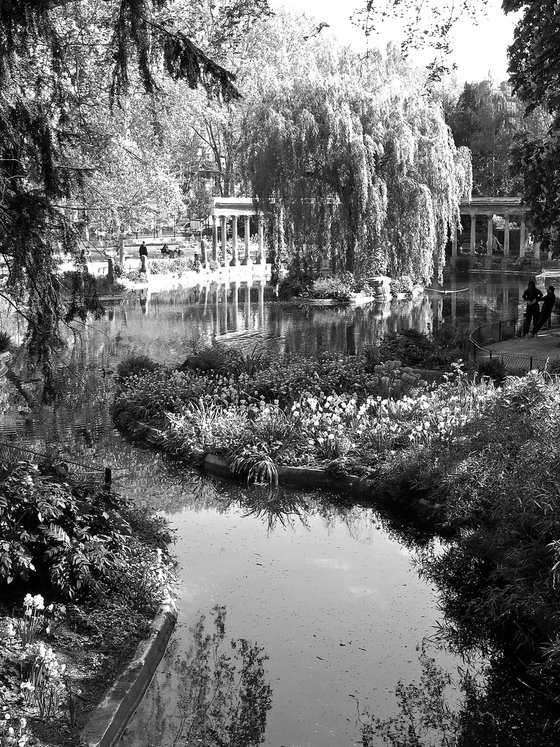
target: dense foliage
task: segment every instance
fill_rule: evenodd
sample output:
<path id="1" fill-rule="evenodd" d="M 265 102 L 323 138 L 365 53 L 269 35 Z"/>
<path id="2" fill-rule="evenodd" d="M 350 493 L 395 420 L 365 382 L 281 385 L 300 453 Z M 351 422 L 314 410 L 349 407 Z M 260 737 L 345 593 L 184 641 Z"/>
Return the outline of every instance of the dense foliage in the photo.
<path id="1" fill-rule="evenodd" d="M 447 439 L 461 420 L 462 395 L 460 391 L 428 387 L 418 371 L 413 371 L 396 360 L 380 361 L 379 348 L 372 348 L 361 358 L 327 356 L 321 359 L 268 360 L 255 354 L 244 356 L 234 351 L 211 348 L 189 358 L 181 371 L 156 370 L 137 373 L 122 380 L 113 408 L 114 420 L 125 427 L 127 422 L 139 422 L 150 430 L 149 440 L 173 455 L 196 460 L 203 451 L 226 457 L 234 469 L 245 475 L 274 478 L 273 465 L 329 466 L 333 461 L 349 470 L 369 475 L 376 472 L 380 464 L 398 450 L 433 439 Z M 428 340 L 424 340 L 424 355 L 429 359 L 433 354 Z M 476 394 L 471 402 L 475 410 L 480 404 Z M 260 463 L 268 465 L 265 473 L 259 468 Z"/>
<path id="2" fill-rule="evenodd" d="M 246 145 L 245 167 L 248 179 L 264 206 L 272 204 L 271 242 L 274 264 L 297 264 L 314 276 L 322 260 L 329 259 L 336 273 L 346 269 L 360 277 L 377 274 L 410 275 L 414 281 L 426 283 L 441 273 L 450 227 L 458 223 L 459 198 L 470 195 L 471 182 L 470 159 L 465 149 L 456 149 L 438 104 L 421 94 L 422 78 L 396 55 L 371 57 L 367 65 L 360 66 L 357 58 L 345 50 L 317 62 L 299 78 L 269 91 L 248 113 L 246 120 Z"/>
<path id="3" fill-rule="evenodd" d="M 15 594 L 27 591 L 39 591 L 51 599 L 95 598 L 110 590 L 133 596 L 138 604 L 153 608 L 161 592 L 157 584 L 158 554 L 168 536 L 158 522 L 152 522 L 133 511 L 123 499 L 106 489 L 93 490 L 77 486 L 73 487 L 32 464 L 24 463 L 3 471 L 0 484 L 0 586 L 5 594 Z M 145 546 L 148 535 L 152 550 Z M 143 536 L 142 544 L 137 536 Z"/>
<path id="4" fill-rule="evenodd" d="M 162 173 L 139 173 L 138 164 L 145 160 L 139 149 L 125 136 L 135 129 L 132 120 L 119 114 L 115 119 L 121 134 L 111 131 L 111 104 L 120 103 L 123 112 L 126 95 L 156 94 L 166 80 L 183 81 L 191 89 L 204 84 L 212 94 L 228 99 L 239 96 L 233 85 L 233 75 L 217 64 L 164 16 L 165 2 L 119 0 L 110 3 L 16 2 L 9 0 L 0 6 L 0 132 L 0 251 L 8 272 L 2 294 L 27 319 L 29 352 L 49 370 L 61 320 L 82 319 L 89 312 L 102 313 L 91 285 L 85 281 L 69 306 L 63 299 L 55 271 L 62 252 L 72 257 L 82 275 L 86 275 L 84 247 L 72 222 L 75 209 L 82 207 L 89 177 L 102 160 L 120 163 L 128 183 L 153 183 L 153 190 L 170 202 L 170 190 L 164 190 Z M 145 188 L 140 192 L 145 210 L 147 195 Z"/>

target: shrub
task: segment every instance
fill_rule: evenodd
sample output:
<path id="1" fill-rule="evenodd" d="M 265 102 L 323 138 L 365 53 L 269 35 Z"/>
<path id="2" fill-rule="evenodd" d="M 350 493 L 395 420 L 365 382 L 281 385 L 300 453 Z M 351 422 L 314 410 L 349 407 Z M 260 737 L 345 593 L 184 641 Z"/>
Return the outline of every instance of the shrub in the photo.
<path id="1" fill-rule="evenodd" d="M 101 582 L 117 577 L 124 567 L 126 540 L 130 534 L 129 523 L 119 514 L 119 499 L 105 491 L 90 492 L 82 488 L 73 488 L 41 473 L 36 466 L 22 462 L 3 476 L 0 509 L 0 586 L 52 589 L 52 595 L 72 598 L 85 592 L 99 590 Z"/>
<path id="2" fill-rule="evenodd" d="M 158 369 L 159 367 L 152 359 L 145 355 L 131 355 L 124 360 L 118 365 L 116 374 L 118 383 L 121 383 L 131 376 L 136 376 L 145 372 L 152 372 Z"/>
<path id="3" fill-rule="evenodd" d="M 30 463 L 21 463 L 2 474 L 0 501 L 0 587 L 4 593 L 11 590 L 15 593 L 40 590 L 48 598 L 71 600 L 102 595 L 109 590 L 118 591 L 139 609 L 154 609 L 159 600 L 163 576 L 162 569 L 168 561 L 164 549 L 169 536 L 161 522 L 133 509 L 123 498 L 104 489 L 92 490 L 60 482 Z M 135 529 L 135 536 L 131 530 L 131 522 Z"/>
<path id="4" fill-rule="evenodd" d="M 502 384 L 506 378 L 507 374 L 507 369 L 504 360 L 501 358 L 494 357 L 492 358 L 486 358 L 480 361 L 478 367 L 478 375 L 481 377 L 488 377 L 498 384 Z"/>

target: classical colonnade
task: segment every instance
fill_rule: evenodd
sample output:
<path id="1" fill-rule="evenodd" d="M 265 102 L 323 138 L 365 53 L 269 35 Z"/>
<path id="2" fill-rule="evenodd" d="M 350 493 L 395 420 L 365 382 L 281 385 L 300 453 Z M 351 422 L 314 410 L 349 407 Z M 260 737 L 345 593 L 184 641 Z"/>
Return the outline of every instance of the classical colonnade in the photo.
<path id="1" fill-rule="evenodd" d="M 209 255 L 209 247 L 203 241 L 201 261 L 206 265 L 210 261 L 227 266 L 249 265 L 253 264 L 250 246 L 250 220 L 253 215 L 257 217 L 257 247 L 256 264 L 265 266 L 266 260 L 264 245 L 264 229 L 263 216 L 258 209 L 257 201 L 252 198 L 226 198 L 216 197 L 211 211 L 212 231 L 212 242 Z M 231 220 L 231 259 L 228 260 L 227 249 L 228 249 L 227 232 L 228 220 Z M 240 219 L 244 221 L 244 246 L 241 245 L 238 229 Z M 220 242 L 221 238 L 221 246 L 222 262 L 220 262 Z M 221 236 L 219 236 L 218 226 L 220 229 Z"/>
<path id="2" fill-rule="evenodd" d="M 512 217 L 520 218 L 520 233 L 519 256 L 524 258 L 526 249 L 527 238 L 526 219 L 526 208 L 522 205 L 519 198 L 511 197 L 495 198 L 482 197 L 461 201 L 460 206 L 461 215 L 470 215 L 470 230 L 469 253 L 473 257 L 476 253 L 476 217 L 484 214 L 487 218 L 486 256 L 491 257 L 494 252 L 494 234 L 493 219 L 494 215 L 502 216 L 505 222 L 504 229 L 503 254 L 504 258 L 510 257 L 510 221 Z M 452 233 L 452 265 L 458 253 L 458 238 L 456 227 Z"/>
<path id="3" fill-rule="evenodd" d="M 252 198 L 215 197 L 211 213 L 212 237 L 211 248 L 203 241 L 201 261 L 206 265 L 210 261 L 227 266 L 249 265 L 254 264 L 265 265 L 266 259 L 264 244 L 264 217 L 258 206 L 258 201 Z M 487 219 L 487 226 L 485 254 L 488 259 L 494 255 L 494 232 L 493 219 L 495 215 L 504 217 L 504 237 L 502 253 L 505 260 L 510 256 L 510 219 L 515 218 L 520 220 L 519 257 L 525 257 L 527 242 L 526 209 L 518 198 L 512 197 L 495 198 L 482 197 L 460 201 L 460 211 L 462 216 L 466 215 L 470 216 L 469 254 L 474 257 L 477 253 L 476 236 L 476 216 L 484 215 Z M 257 217 L 257 251 L 255 261 L 251 255 L 250 236 L 250 217 Z M 451 264 L 454 264 L 458 255 L 458 233 L 456 227 L 452 232 L 452 243 Z M 228 257 L 228 246 L 227 229 L 231 220 L 231 258 Z M 244 246 L 241 242 L 238 232 L 240 220 L 244 222 Z M 220 262 L 220 247 L 222 259 Z"/>

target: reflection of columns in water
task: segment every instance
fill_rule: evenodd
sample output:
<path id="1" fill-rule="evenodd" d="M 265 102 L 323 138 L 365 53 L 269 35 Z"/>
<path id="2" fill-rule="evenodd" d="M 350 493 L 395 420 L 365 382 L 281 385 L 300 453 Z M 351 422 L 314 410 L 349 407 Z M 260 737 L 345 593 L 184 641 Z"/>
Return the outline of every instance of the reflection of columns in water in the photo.
<path id="1" fill-rule="evenodd" d="M 251 288 L 251 282 L 249 279 L 246 284 L 245 291 L 244 317 L 245 329 L 249 331 L 252 327 L 251 320 L 251 302 L 250 298 Z"/>
<path id="2" fill-rule="evenodd" d="M 220 317 L 220 333 L 223 334 L 227 333 L 228 326 L 227 322 L 228 318 L 228 287 L 227 283 L 224 283 L 221 288 L 222 300 L 222 307 Z"/>
<path id="3" fill-rule="evenodd" d="M 231 307 L 232 331 L 238 331 L 238 318 L 239 290 L 239 284 L 236 280 L 233 285 L 232 290 L 232 303 Z"/>
<path id="4" fill-rule="evenodd" d="M 215 294 L 214 307 L 213 328 L 213 332 L 215 336 L 219 334 L 219 322 L 220 318 L 219 309 L 219 287 L 216 283 L 213 286 L 213 291 Z"/>
<path id="5" fill-rule="evenodd" d="M 201 292 L 201 303 L 203 299 L 203 315 L 205 315 L 207 310 L 208 298 L 208 285 L 205 285 Z"/>
<path id="6" fill-rule="evenodd" d="M 492 324 L 492 305 L 495 301 L 495 289 L 492 284 L 488 283 L 486 289 L 486 320 L 487 324 Z"/>
<path id="7" fill-rule="evenodd" d="M 507 211 L 504 216 L 504 244 L 503 249 L 504 253 L 504 257 L 509 257 L 510 237 L 509 229 L 510 217 Z"/>
<path id="8" fill-rule="evenodd" d="M 259 329 L 263 330 L 264 324 L 264 286 L 265 284 L 263 280 L 260 280 L 258 284 L 258 311 Z"/>
<path id="9" fill-rule="evenodd" d="M 440 294 L 434 293 L 432 295 L 432 331 L 439 329 L 442 319 L 442 300 Z"/>
<path id="10" fill-rule="evenodd" d="M 508 320 L 515 315 L 509 313 L 509 286 L 505 285 L 502 292 L 502 310 L 501 314 L 502 318 Z"/>
<path id="11" fill-rule="evenodd" d="M 454 291 L 451 295 L 451 323 L 454 329 L 456 327 L 457 307 L 457 295 Z"/>
<path id="12" fill-rule="evenodd" d="M 475 312 L 475 288 L 471 285 L 469 289 L 469 323 L 471 326 L 474 324 Z"/>

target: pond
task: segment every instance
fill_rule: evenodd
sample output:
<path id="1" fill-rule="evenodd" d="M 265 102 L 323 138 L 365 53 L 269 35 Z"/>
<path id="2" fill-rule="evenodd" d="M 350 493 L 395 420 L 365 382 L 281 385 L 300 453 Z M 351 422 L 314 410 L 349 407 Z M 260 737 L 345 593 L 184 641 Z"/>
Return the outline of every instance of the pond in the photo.
<path id="1" fill-rule="evenodd" d="M 272 707 L 268 716 L 265 743 L 271 747 L 341 747 L 359 742 L 358 713 L 369 707 L 380 718 L 393 714 L 396 703 L 393 692 L 397 681 L 419 679 L 418 644 L 434 633 L 438 615 L 437 595 L 415 572 L 407 529 L 372 508 L 335 495 L 281 490 L 272 495 L 216 481 L 127 442 L 113 428 L 108 410 L 111 394 L 111 376 L 119 362 L 134 351 L 169 364 L 183 360 L 194 345 L 216 340 L 249 348 L 265 344 L 273 353 L 355 352 L 380 334 L 413 327 L 423 332 L 445 323 L 477 324 L 516 316 L 525 279 L 503 278 L 454 281 L 447 288 L 455 293 L 428 293 L 418 299 L 354 309 L 300 307 L 278 304 L 266 286 L 210 286 L 151 295 L 140 293 L 110 310 L 102 321 L 86 326 L 81 342 L 75 341 L 66 364 L 59 369 L 59 399 L 53 406 L 7 413 L 0 425 L 0 452 L 4 455 L 56 452 L 68 459 L 77 474 L 112 467 L 116 490 L 167 514 L 177 533 L 179 623 L 172 644 L 149 693 L 123 738 L 122 747 L 175 744 L 181 724 L 181 663 L 193 642 L 192 628 L 202 613 L 208 619 L 215 604 L 225 607 L 227 639 L 247 639 L 260 645 L 268 658 L 265 669 L 272 688 Z M 437 661 L 453 669 L 454 659 L 444 652 L 436 652 Z"/>

